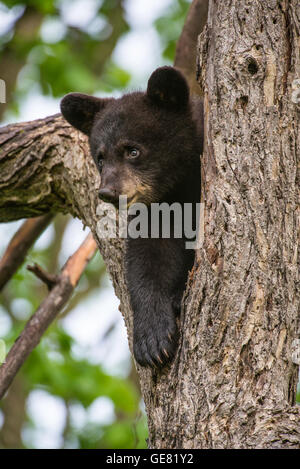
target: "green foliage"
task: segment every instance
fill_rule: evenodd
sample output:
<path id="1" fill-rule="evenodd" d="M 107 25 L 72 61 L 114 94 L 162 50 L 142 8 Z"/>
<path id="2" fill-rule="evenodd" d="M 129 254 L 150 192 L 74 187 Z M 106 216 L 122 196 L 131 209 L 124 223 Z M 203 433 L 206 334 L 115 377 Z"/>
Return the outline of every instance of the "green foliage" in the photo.
<path id="1" fill-rule="evenodd" d="M 77 54 L 70 50 L 65 40 L 58 43 L 45 46 L 39 48 L 39 53 L 37 66 L 39 66 L 40 80 L 41 87 L 44 94 L 51 92 L 54 97 L 58 97 L 65 93 L 65 89 L 74 89 L 88 93 L 92 93 L 99 85 L 99 81 L 89 69 L 85 67 Z M 60 73 L 64 63 L 66 69 L 63 74 Z"/>
<path id="2" fill-rule="evenodd" d="M 44 1 L 36 0 L 26 0 L 22 2 L 21 2 L 17 0 L 3 0 L 1 3 L 5 5 L 10 8 L 20 4 L 37 10 L 44 14 L 46 14 L 53 13 L 56 9 L 56 3 L 58 2 L 51 0 L 42 0 Z"/>
<path id="3" fill-rule="evenodd" d="M 4 363 L 6 355 L 6 345 L 3 339 L 0 339 L 0 364 Z"/>
<path id="4" fill-rule="evenodd" d="M 29 386 L 37 387 L 41 386 L 51 394 L 63 398 L 66 402 L 75 401 L 79 401 L 85 408 L 91 405 L 94 400 L 101 396 L 106 396 L 110 398 L 115 406 L 116 410 L 121 411 L 129 415 L 134 415 L 138 406 L 139 401 L 137 391 L 129 381 L 116 377 L 104 373 L 99 364 L 92 364 L 87 360 L 73 358 L 71 352 L 71 344 L 73 339 L 57 326 L 51 330 L 51 334 L 47 334 L 45 338 L 37 349 L 34 350 L 24 367 L 25 374 Z"/>
<path id="5" fill-rule="evenodd" d="M 139 393 L 131 381 L 107 374 L 102 369 L 101 364 L 92 364 L 87 360 L 74 358 L 72 354 L 72 347 L 75 340 L 65 332 L 60 326 L 56 325 L 44 338 L 41 343 L 30 356 L 23 369 L 27 390 L 42 388 L 52 395 L 62 398 L 68 405 L 76 403 L 88 409 L 95 400 L 101 396 L 109 398 L 114 405 L 115 417 L 112 423 L 108 425 L 102 425 L 89 422 L 79 429 L 71 425 L 66 429 L 65 436 L 66 446 L 69 441 L 76 442 L 78 448 L 126 448 L 145 447 L 145 440 L 147 436 L 147 430 L 145 416 L 141 416 L 139 409 Z"/>
<path id="6" fill-rule="evenodd" d="M 136 385 L 130 378 L 113 375 L 104 370 L 101 363 L 95 363 L 74 353 L 76 341 L 65 329 L 60 319 L 53 323 L 42 339 L 40 344 L 35 348 L 22 368 L 23 394 L 29 397 L 34 390 L 41 389 L 65 402 L 66 410 L 75 405 L 81 406 L 87 417 L 83 426 L 79 428 L 68 421 L 64 433 L 64 444 L 67 448 L 70 441 L 72 447 L 83 448 L 126 448 L 145 447 L 147 435 L 146 416 L 140 412 L 140 393 Z M 3 340 L 8 350 L 24 327 L 26 321 L 34 312 L 47 294 L 47 290 L 36 277 L 29 273 L 23 264 L 0 296 L 0 322 L 6 317 L 11 319 L 11 327 Z M 71 301 L 76 305 L 76 295 L 81 300 L 82 295 L 87 298 L 95 288 L 99 289 L 99 282 L 105 273 L 104 264 L 98 253 L 87 267 L 79 284 L 78 289 Z M 53 260 L 53 253 L 59 254 L 59 246 L 67 224 L 58 218 L 55 229 L 56 235 L 47 247 L 40 249 L 34 249 L 28 255 L 30 263 L 37 262 L 47 269 L 52 264 L 59 266 L 58 258 Z M 101 395 L 113 403 L 114 419 L 108 424 L 99 424 L 89 420 L 91 406 Z M 34 430 L 36 423 L 28 414 L 23 425 Z M 22 300 L 21 308 L 14 306 L 16 299 Z M 29 447 L 34 447 L 34 444 L 29 443 Z"/>
<path id="7" fill-rule="evenodd" d="M 158 32 L 160 36 L 163 46 L 163 57 L 171 62 L 173 61 L 175 53 L 176 45 L 177 40 L 181 33 L 188 10 L 190 6 L 191 0 L 175 0 L 171 5 L 165 16 L 160 18 L 156 20 L 155 25 Z"/>
<path id="8" fill-rule="evenodd" d="M 116 421 L 116 422 L 108 426 L 101 426 L 94 424 L 89 424 L 85 426 L 79 431 L 72 435 L 70 439 L 75 436 L 80 445 L 80 448 L 87 449 L 91 449 L 95 448 L 102 449 L 108 448 L 113 449 L 126 449 L 131 448 L 142 449 L 146 449 L 147 428 L 146 417 L 143 415 L 138 418 L 134 424 L 129 420 L 124 419 Z"/>
<path id="9" fill-rule="evenodd" d="M 48 1 L 30 0 L 22 1 L 3 0 L 0 5 L 10 8 L 19 6 L 21 10 L 18 14 L 9 31 L 0 38 L 0 62 L 5 63 L 6 70 L 0 70 L 0 75 L 4 76 L 8 89 L 16 87 L 16 71 L 22 72 L 20 76 L 14 99 L 9 99 L 10 111 L 18 112 L 18 103 L 37 83 L 43 95 L 50 95 L 57 98 L 73 90 L 90 94 L 100 91 L 110 92 L 116 89 L 123 89 L 130 79 L 130 74 L 116 66 L 111 59 L 112 52 L 121 37 L 129 30 L 127 22 L 124 18 L 123 1 L 119 0 L 99 2 L 99 6 L 93 19 L 100 21 L 99 31 L 89 30 L 89 23 L 84 29 L 67 23 L 62 6 L 72 9 L 72 3 L 68 0 Z M 49 21 L 60 25 L 60 34 L 50 40 L 43 36 L 43 26 Z"/>

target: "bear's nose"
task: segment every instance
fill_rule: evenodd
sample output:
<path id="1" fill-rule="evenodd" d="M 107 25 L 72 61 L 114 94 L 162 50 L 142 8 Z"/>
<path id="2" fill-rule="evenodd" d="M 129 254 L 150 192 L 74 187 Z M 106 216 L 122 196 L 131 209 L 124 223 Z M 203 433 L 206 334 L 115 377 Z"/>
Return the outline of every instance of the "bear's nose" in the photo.
<path id="1" fill-rule="evenodd" d="M 101 188 L 99 191 L 99 198 L 103 200 L 105 202 L 114 204 L 118 203 L 118 197 L 116 193 L 116 190 L 109 188 Z"/>

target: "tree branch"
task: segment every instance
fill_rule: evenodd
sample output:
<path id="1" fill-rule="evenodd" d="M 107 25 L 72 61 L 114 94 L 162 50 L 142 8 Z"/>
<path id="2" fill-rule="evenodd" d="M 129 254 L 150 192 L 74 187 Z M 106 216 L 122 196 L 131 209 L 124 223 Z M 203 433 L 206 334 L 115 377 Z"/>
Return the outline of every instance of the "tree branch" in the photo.
<path id="1" fill-rule="evenodd" d="M 48 288 L 49 291 L 57 284 L 58 280 L 58 276 L 56 275 L 51 274 L 45 271 L 42 267 L 35 263 L 34 265 L 29 265 L 28 264 L 27 269 L 31 272 L 44 283 L 45 283 Z"/>
<path id="2" fill-rule="evenodd" d="M 25 259 L 28 249 L 33 245 L 36 240 L 49 224 L 52 219 L 52 215 L 49 214 L 44 216 L 28 220 L 22 224 L 20 228 L 13 237 L 8 246 L 3 256 L 0 260 L 0 290 L 2 289 L 21 265 Z"/>
<path id="3" fill-rule="evenodd" d="M 174 66 L 180 69 L 185 76 L 189 84 L 192 94 L 196 94 L 201 95 L 201 90 L 196 78 L 196 66 L 197 46 L 198 36 L 202 31 L 207 21 L 208 5 L 208 0 L 193 0 L 192 4 L 190 8 L 180 37 L 177 43 L 174 64 Z"/>
<path id="4" fill-rule="evenodd" d="M 76 209 L 73 205 L 72 198 L 72 183 L 76 184 L 72 176 L 71 168 L 81 163 L 84 156 L 88 151 L 86 138 L 80 136 L 78 132 L 74 133 L 60 114 L 26 123 L 8 125 L 0 129 L 0 143 L 1 147 L 0 158 L 1 171 L 0 180 L 0 221 L 9 221 L 24 218 L 35 217 L 49 212 L 70 212 L 76 215 Z M 69 152 L 69 146 L 73 136 L 73 151 Z"/>
<path id="5" fill-rule="evenodd" d="M 16 52 L 18 42 L 22 42 L 23 46 L 32 43 L 37 39 L 41 24 L 44 18 L 43 14 L 41 12 L 30 6 L 26 6 L 25 10 L 23 14 L 12 27 L 13 33 L 13 38 L 7 43 L 5 45 L 1 51 L 1 66 L 0 77 L 5 81 L 6 87 L 7 102 L 0 105 L 0 120 L 1 120 L 8 104 L 10 104 L 12 100 L 12 96 L 16 83 L 18 75 L 20 71 L 27 61 L 25 59 L 21 54 Z M 8 33 L 12 34 L 12 30 Z"/>
<path id="6" fill-rule="evenodd" d="M 5 363 L 0 368 L 0 399 L 4 396 L 14 377 L 31 352 L 38 344 L 45 331 L 56 317 L 60 311 L 66 304 L 79 280 L 81 275 L 87 264 L 91 259 L 97 250 L 97 246 L 92 235 L 90 233 L 79 248 L 68 260 L 57 279 L 57 283 L 53 287 L 48 296 L 27 323 L 21 334 L 17 339 L 7 355 Z"/>

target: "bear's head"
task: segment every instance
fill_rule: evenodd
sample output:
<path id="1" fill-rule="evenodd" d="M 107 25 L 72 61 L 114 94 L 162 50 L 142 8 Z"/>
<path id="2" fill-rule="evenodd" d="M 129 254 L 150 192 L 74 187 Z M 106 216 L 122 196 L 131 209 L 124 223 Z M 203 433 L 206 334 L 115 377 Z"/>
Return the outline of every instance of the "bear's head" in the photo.
<path id="1" fill-rule="evenodd" d="M 148 205 L 153 202 L 172 201 L 182 201 L 183 191 L 188 192 L 187 182 L 193 175 L 199 177 L 199 158 L 202 142 L 194 117 L 187 82 L 181 73 L 173 67 L 164 66 L 154 71 L 149 80 L 146 92 L 135 92 L 116 99 L 112 98 L 102 99 L 78 93 L 70 93 L 61 100 L 61 111 L 65 119 L 73 126 L 89 136 L 91 153 L 101 175 L 101 182 L 99 197 L 117 206 L 120 195 L 127 195 L 128 206 L 135 202 L 142 202 Z"/>

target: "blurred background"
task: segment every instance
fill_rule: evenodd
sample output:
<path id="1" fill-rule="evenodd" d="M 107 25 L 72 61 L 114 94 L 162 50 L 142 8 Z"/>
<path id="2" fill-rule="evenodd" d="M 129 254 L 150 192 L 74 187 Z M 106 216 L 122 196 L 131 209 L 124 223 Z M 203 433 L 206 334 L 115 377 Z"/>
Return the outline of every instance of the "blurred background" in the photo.
<path id="1" fill-rule="evenodd" d="M 0 448 L 146 448 L 147 423 L 137 377 L 129 352 L 126 332 L 116 298 L 99 252 L 88 267 L 69 303 L 49 330 L 16 377 L 5 399 L 0 402 Z M 1 125 L 40 118 L 59 112 L 59 101 L 64 94 L 75 91 L 102 96 L 111 95 L 118 96 L 124 92 L 145 88 L 149 76 L 156 67 L 173 62 L 176 41 L 181 33 L 190 0 L 31 0 L 27 1 L 9 0 L 0 2 L 0 78 L 6 82 L 6 104 L 0 104 Z M 37 278 L 26 270 L 26 265 L 36 262 L 52 273 L 56 273 L 87 235 L 79 221 L 59 214 L 30 251 L 25 263 L 0 294 L 0 338 L 4 340 L 8 349 L 47 294 L 47 289 Z M 0 257 L 12 236 L 23 222 L 0 225 Z"/>

